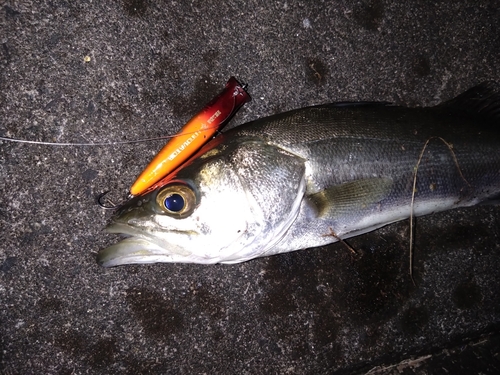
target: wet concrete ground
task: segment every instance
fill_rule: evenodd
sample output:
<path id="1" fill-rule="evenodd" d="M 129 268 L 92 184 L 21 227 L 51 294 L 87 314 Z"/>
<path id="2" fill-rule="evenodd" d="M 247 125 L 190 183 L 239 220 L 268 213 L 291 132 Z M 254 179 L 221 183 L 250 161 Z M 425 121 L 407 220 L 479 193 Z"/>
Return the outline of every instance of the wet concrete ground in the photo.
<path id="1" fill-rule="evenodd" d="M 355 374 L 500 373 L 500 278 L 500 210 L 496 207 L 477 207 L 432 215 L 417 220 L 414 273 L 416 286 L 408 275 L 408 222 L 401 222 L 349 241 L 363 256 L 355 257 L 341 244 L 251 261 L 243 264 L 210 266 L 167 264 L 102 269 L 95 262 L 96 251 L 116 241 L 117 237 L 101 233 L 110 215 L 96 206 L 94 198 L 109 189 L 118 200 L 163 142 L 101 147 L 58 147 L 0 143 L 0 373 L 10 374 L 233 374 Z M 382 100 L 412 106 L 437 104 L 486 79 L 500 79 L 500 11 L 496 1 L 414 2 L 300 2 L 228 1 L 208 3 L 129 1 L 106 2 L 54 2 L 3 1 L 0 10 L 0 135 L 32 140 L 64 142 L 96 142 L 143 138 L 173 133 L 221 89 L 231 74 L 248 83 L 253 100 L 236 115 L 233 125 L 294 108 L 341 100 Z"/>

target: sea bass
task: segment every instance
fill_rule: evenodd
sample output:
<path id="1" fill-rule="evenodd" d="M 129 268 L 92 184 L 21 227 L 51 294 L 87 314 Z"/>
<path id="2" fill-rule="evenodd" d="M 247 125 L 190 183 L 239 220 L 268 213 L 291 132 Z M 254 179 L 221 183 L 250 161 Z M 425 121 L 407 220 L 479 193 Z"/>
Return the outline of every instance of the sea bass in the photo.
<path id="1" fill-rule="evenodd" d="M 209 264 L 243 262 L 254 258 L 323 245 L 371 231 L 391 223 L 415 216 L 488 202 L 497 202 L 500 197 L 500 82 L 486 82 L 457 97 L 434 107 L 408 108 L 381 103 L 337 103 L 304 108 L 264 118 L 234 128 L 214 139 L 206 152 L 178 171 L 168 183 L 146 194 L 131 199 L 117 209 L 106 229 L 110 233 L 120 233 L 129 237 L 99 252 L 97 259 L 105 267 L 135 263 L 176 262 Z"/>

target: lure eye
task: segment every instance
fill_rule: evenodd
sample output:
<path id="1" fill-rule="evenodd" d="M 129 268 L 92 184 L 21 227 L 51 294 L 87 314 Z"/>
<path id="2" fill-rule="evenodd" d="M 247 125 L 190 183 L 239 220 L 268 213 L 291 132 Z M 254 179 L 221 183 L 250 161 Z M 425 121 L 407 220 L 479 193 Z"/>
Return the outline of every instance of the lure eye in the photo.
<path id="1" fill-rule="evenodd" d="M 165 187 L 157 194 L 156 201 L 160 208 L 167 213 L 172 215 L 177 218 L 183 218 L 188 216 L 193 212 L 196 205 L 196 197 L 192 189 L 186 185 L 174 184 Z"/>

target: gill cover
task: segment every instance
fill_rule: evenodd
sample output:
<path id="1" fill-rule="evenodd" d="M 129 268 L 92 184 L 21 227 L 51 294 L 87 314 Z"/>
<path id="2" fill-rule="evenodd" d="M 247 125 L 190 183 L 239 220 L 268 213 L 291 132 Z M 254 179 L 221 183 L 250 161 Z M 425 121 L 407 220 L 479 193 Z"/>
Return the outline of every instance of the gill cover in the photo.
<path id="1" fill-rule="evenodd" d="M 250 244 L 230 258 L 220 261 L 224 263 L 238 262 L 262 256 L 277 243 L 281 240 L 297 216 L 300 209 L 300 205 L 305 193 L 306 186 L 305 181 L 305 160 L 281 148 L 259 141 L 250 140 L 239 144 L 228 154 L 228 160 L 239 180 L 253 214 L 252 232 L 251 234 L 252 240 Z"/>

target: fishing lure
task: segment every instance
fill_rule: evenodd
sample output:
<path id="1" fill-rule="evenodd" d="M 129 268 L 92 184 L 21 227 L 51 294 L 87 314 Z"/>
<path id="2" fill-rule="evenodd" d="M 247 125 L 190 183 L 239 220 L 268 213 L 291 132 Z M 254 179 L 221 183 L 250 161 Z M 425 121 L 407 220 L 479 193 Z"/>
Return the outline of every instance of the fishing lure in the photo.
<path id="1" fill-rule="evenodd" d="M 130 188 L 130 196 L 141 195 L 154 185 L 180 166 L 215 135 L 230 119 L 242 105 L 251 100 L 251 98 L 243 86 L 232 76 L 227 83 L 223 91 L 211 101 L 198 113 L 163 147 L 139 176 Z"/>

